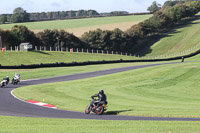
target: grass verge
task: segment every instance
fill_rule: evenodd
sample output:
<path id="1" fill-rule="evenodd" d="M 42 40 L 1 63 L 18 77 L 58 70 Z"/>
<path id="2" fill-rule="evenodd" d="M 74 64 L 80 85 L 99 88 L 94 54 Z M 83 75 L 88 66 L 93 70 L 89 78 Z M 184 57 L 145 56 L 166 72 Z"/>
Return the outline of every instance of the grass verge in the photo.
<path id="1" fill-rule="evenodd" d="M 32 79 L 38 79 L 54 77 L 59 76 L 70 75 L 80 73 L 90 72 L 103 70 L 117 68 L 124 67 L 135 66 L 149 64 L 154 64 L 158 62 L 153 62 L 151 63 L 121 63 L 111 64 L 95 65 L 83 66 L 65 67 L 59 67 L 47 68 L 29 69 L 0 69 L 0 77 L 10 76 L 11 78 L 15 73 L 19 73 L 21 75 L 21 79 L 23 80 Z"/>
<path id="2" fill-rule="evenodd" d="M 49 52 L 45 51 L 25 52 L 12 52 L 6 51 L 8 52 L 0 52 L 0 64 L 3 66 L 8 66 L 19 65 L 23 64 L 26 65 L 44 63 L 50 63 L 63 62 L 67 63 L 78 62 L 96 61 L 109 60 L 121 60 L 119 59 L 129 60 L 138 59 L 138 58 L 131 56 L 120 55 L 102 54 L 81 53 L 73 53 L 65 52 L 47 51 Z"/>
<path id="3" fill-rule="evenodd" d="M 87 133 L 94 132 L 116 133 L 124 132 L 125 133 L 131 132 L 138 133 L 154 132 L 157 133 L 167 133 L 165 132 L 171 133 L 176 132 L 176 133 L 180 132 L 183 133 L 194 132 L 198 132 L 200 129 L 200 125 L 199 127 L 200 122 L 192 122 L 170 121 L 106 121 L 100 120 L 102 121 L 94 120 L 83 120 L 61 119 L 39 118 L 28 118 L 18 117 L 0 116 L 0 132 L 10 132 L 21 133 L 26 132 L 31 133 L 40 132 L 44 133 L 49 132 L 47 133 L 62 132 L 78 132 L 83 133 L 83 132 Z"/>

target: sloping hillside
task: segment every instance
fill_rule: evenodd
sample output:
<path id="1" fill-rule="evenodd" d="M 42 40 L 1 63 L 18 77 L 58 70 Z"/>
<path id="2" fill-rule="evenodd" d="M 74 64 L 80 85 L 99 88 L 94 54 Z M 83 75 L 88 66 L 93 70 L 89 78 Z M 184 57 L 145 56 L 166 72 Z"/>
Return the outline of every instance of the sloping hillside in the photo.
<path id="1" fill-rule="evenodd" d="M 181 26 L 165 35 L 164 37 L 146 49 L 141 53 L 140 54 L 147 56 L 162 56 L 160 55 L 175 56 L 184 55 L 195 51 L 199 49 L 200 49 L 200 16 L 198 16 L 195 20 L 188 22 L 188 23 Z"/>

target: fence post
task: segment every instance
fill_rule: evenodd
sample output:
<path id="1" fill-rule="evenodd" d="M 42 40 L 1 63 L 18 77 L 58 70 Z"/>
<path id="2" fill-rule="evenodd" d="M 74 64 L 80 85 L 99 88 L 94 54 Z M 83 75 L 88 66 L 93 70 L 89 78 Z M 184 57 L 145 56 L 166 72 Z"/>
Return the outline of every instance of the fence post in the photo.
<path id="1" fill-rule="evenodd" d="M 107 53 L 108 55 L 108 51 L 107 49 Z"/>
<path id="2" fill-rule="evenodd" d="M 82 47 L 82 54 L 84 52 Z"/>
<path id="3" fill-rule="evenodd" d="M 102 55 L 104 53 L 102 49 Z"/>
<path id="4" fill-rule="evenodd" d="M 87 48 L 87 52 L 88 54 L 88 50 Z"/>

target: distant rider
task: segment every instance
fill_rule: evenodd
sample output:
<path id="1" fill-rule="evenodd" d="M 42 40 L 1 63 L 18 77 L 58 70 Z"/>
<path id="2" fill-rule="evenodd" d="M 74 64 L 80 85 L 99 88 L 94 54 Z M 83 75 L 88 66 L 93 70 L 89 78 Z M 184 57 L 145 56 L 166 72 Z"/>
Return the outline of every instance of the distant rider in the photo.
<path id="1" fill-rule="evenodd" d="M 104 90 L 100 90 L 99 93 L 92 96 L 90 97 L 93 99 L 90 104 L 91 106 L 92 108 L 94 104 L 102 103 L 102 105 L 105 101 L 106 103 L 107 98 L 104 92 Z M 93 98 L 98 97 L 98 99 L 97 100 Z"/>
<path id="2" fill-rule="evenodd" d="M 6 84 L 10 83 L 9 82 L 9 76 L 5 76 L 7 77 L 3 78 L 3 80 L 6 80 Z"/>
<path id="3" fill-rule="evenodd" d="M 13 76 L 12 83 L 13 85 L 14 83 L 14 82 L 16 79 L 19 83 L 20 81 L 20 74 L 17 74 L 17 73 Z"/>

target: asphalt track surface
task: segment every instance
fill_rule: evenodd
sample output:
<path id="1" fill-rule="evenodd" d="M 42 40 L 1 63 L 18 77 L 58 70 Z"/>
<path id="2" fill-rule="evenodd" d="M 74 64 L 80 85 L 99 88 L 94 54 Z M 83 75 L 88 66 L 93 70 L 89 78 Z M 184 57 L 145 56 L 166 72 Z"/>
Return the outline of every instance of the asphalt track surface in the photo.
<path id="1" fill-rule="evenodd" d="M 127 67 L 123 68 L 119 68 L 107 70 L 77 74 L 64 76 L 45 79 L 36 80 L 24 81 L 15 86 L 13 85 L 9 85 L 4 88 L 0 88 L 0 115 L 11 116 L 28 117 L 32 117 L 53 118 L 57 118 L 78 119 L 86 119 L 107 120 L 141 120 L 172 121 L 200 121 L 200 118 L 179 118 L 159 117 L 139 117 L 131 116 L 109 115 L 93 115 L 95 114 L 89 115 L 85 114 L 83 108 L 83 112 L 76 112 L 49 108 L 36 105 L 25 102 L 13 96 L 11 92 L 15 89 L 19 87 L 24 86 L 34 85 L 48 83 L 67 81 L 75 80 L 93 77 L 101 76 L 120 72 L 149 67 L 168 64 L 174 64 L 172 63 L 162 63 L 160 64 L 156 64 L 146 65 Z"/>

